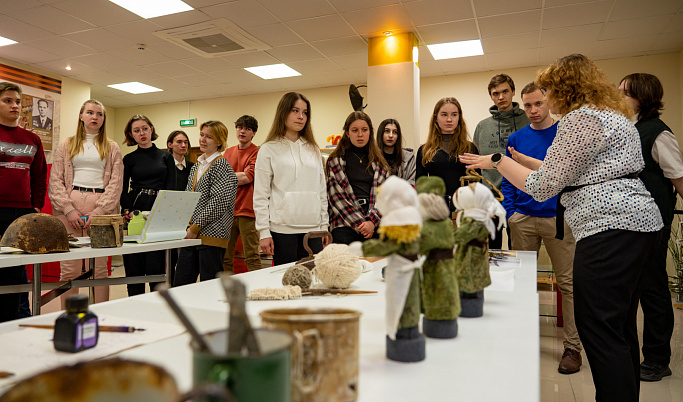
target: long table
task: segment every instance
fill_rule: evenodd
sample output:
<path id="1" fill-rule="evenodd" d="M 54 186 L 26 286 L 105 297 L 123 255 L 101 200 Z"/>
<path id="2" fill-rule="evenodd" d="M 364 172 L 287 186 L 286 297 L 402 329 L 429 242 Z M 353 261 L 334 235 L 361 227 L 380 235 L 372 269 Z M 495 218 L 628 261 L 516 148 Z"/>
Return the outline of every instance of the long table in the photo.
<path id="1" fill-rule="evenodd" d="M 69 252 L 38 254 L 0 254 L 0 268 L 28 265 L 33 265 L 33 276 L 34 280 L 32 284 L 0 286 L 0 293 L 32 292 L 32 310 L 34 315 L 39 315 L 41 308 L 41 294 L 43 289 L 52 289 L 60 286 L 63 282 L 57 282 L 43 285 L 41 281 L 41 263 L 56 262 L 81 259 L 90 259 L 90 267 L 94 267 L 94 258 L 162 250 L 166 250 L 165 261 L 165 275 L 151 275 L 139 277 L 111 278 L 80 280 L 73 280 L 70 284 L 71 288 L 84 287 L 90 287 L 92 300 L 92 289 L 96 286 L 154 282 L 166 282 L 170 284 L 170 249 L 192 246 L 201 244 L 201 239 L 183 239 L 179 240 L 149 243 L 124 243 L 122 247 L 110 248 L 92 248 L 87 244 L 79 248 L 71 248 Z M 89 238 L 81 238 L 80 243 Z"/>
<path id="2" fill-rule="evenodd" d="M 342 307 L 361 311 L 359 401 L 419 400 L 514 401 L 540 401 L 540 385 L 539 307 L 536 289 L 536 254 L 532 252 L 517 252 L 522 264 L 516 269 L 500 269 L 492 265 L 493 285 L 485 290 L 484 316 L 479 318 L 458 318 L 459 332 L 457 338 L 448 340 L 427 339 L 427 357 L 423 362 L 406 364 L 385 359 L 384 293 L 385 285 L 379 272 L 386 262 L 376 261 L 371 272 L 365 273 L 352 285 L 353 289 L 378 290 L 378 294 L 338 296 L 315 296 L 285 301 L 247 301 L 247 312 L 254 326 L 260 326 L 259 312 L 269 308 L 296 307 Z M 172 294 L 202 333 L 227 327 L 228 307 L 223 290 L 218 279 L 171 289 Z M 183 392 L 191 388 L 191 351 L 189 347 L 189 335 L 183 333 L 113 354 L 118 357 L 150 362 L 162 366 L 172 374 Z M 134 323 L 143 322 L 152 330 L 159 326 L 177 323 L 171 312 L 157 293 L 147 294 L 94 305 L 90 308 L 102 319 L 127 319 Z M 246 284 L 247 289 L 279 286 L 286 266 L 278 266 L 235 276 Z M 53 323 L 57 313 L 0 324 L 0 344 L 17 337 L 18 323 Z M 0 393 L 14 382 L 37 371 L 36 364 L 26 361 L 14 379 L 0 380 Z M 500 286 L 503 277 L 508 279 L 507 286 Z M 11 370 L 0 362 L 0 370 Z M 22 354 L 22 345 L 17 345 L 17 353 Z M 44 369 L 45 359 L 41 359 L 40 369 Z M 26 339 L 27 347 L 34 339 Z"/>

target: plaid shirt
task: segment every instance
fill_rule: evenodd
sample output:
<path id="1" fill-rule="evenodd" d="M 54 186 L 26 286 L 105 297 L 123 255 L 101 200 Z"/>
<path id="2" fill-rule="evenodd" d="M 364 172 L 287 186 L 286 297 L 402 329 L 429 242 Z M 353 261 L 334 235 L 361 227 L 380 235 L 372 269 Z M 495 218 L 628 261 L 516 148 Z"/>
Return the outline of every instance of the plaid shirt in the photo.
<path id="1" fill-rule="evenodd" d="M 378 188 L 388 176 L 387 171 L 380 165 L 373 163 L 374 176 L 369 199 L 368 198 L 369 206 L 367 215 L 363 216 L 363 211 L 354 194 L 351 185 L 345 172 L 346 162 L 343 158 L 338 157 L 328 159 L 327 164 L 327 170 L 328 174 L 327 183 L 327 187 L 329 202 L 330 230 L 339 227 L 347 226 L 355 229 L 366 220 L 370 221 L 377 227 L 382 216 L 375 207 L 375 202 Z"/>

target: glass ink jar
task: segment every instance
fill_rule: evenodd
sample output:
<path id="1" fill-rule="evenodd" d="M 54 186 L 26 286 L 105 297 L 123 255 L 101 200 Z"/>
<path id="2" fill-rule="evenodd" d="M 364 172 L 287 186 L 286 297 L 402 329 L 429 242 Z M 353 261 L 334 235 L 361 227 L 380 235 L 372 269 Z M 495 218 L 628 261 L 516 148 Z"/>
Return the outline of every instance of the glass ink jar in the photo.
<path id="1" fill-rule="evenodd" d="M 66 300 L 66 312 L 56 319 L 54 331 L 54 346 L 56 350 L 73 353 L 94 347 L 98 343 L 99 329 L 97 316 L 88 310 L 88 297 L 84 295 L 71 295 Z"/>

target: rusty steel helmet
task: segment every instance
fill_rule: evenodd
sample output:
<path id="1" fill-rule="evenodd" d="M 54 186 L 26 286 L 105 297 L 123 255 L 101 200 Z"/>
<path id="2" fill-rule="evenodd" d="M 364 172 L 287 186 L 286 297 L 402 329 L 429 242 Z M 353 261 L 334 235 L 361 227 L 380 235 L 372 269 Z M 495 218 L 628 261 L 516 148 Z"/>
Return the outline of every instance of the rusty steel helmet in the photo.
<path id="1" fill-rule="evenodd" d="M 69 247 L 68 234 L 64 225 L 59 219 L 49 214 L 37 213 L 31 213 L 20 217 L 14 220 L 7 229 L 0 240 L 0 246 L 18 248 L 32 254 L 41 254 L 53 252 L 65 252 L 69 251 Z"/>

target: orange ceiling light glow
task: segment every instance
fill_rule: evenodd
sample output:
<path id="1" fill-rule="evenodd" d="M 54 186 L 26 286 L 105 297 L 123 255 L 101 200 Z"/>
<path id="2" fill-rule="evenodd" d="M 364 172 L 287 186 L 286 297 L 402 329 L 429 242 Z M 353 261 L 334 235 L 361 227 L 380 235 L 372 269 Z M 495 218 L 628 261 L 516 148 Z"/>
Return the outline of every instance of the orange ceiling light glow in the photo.
<path id="1" fill-rule="evenodd" d="M 374 66 L 408 62 L 413 62 L 417 63 L 416 51 L 417 45 L 417 40 L 413 32 L 408 33 L 394 34 L 389 36 L 385 36 L 370 38 L 368 42 L 368 66 Z"/>

